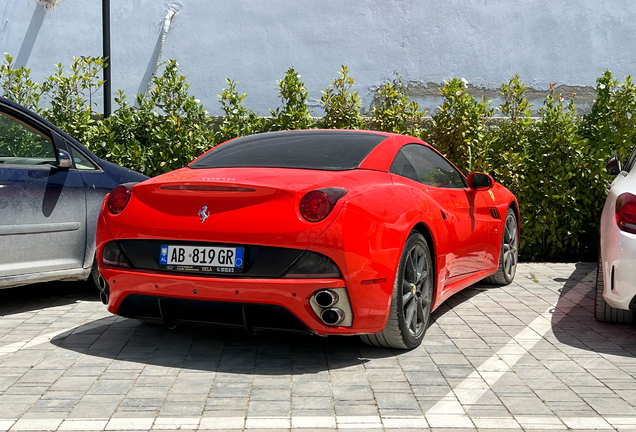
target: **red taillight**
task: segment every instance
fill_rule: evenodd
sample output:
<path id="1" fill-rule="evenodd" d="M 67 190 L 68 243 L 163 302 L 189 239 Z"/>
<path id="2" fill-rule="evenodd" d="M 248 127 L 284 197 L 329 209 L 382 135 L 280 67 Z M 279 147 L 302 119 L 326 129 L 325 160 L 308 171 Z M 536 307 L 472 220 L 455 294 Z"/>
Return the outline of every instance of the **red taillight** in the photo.
<path id="1" fill-rule="evenodd" d="M 348 192 L 344 189 L 338 188 L 325 188 L 308 192 L 302 199 L 300 203 L 300 213 L 305 219 L 311 222 L 317 222 L 322 220 L 327 217 L 332 210 L 336 202 Z"/>
<path id="2" fill-rule="evenodd" d="M 615 210 L 616 216 L 616 221 L 619 228 L 624 231 L 631 233 L 636 234 L 636 196 L 628 193 L 624 193 L 617 198 Z"/>
<path id="3" fill-rule="evenodd" d="M 131 194 L 131 188 L 125 185 L 119 185 L 112 190 L 109 195 L 108 200 L 108 205 L 109 211 L 113 214 L 118 214 L 122 212 L 128 204 Z"/>

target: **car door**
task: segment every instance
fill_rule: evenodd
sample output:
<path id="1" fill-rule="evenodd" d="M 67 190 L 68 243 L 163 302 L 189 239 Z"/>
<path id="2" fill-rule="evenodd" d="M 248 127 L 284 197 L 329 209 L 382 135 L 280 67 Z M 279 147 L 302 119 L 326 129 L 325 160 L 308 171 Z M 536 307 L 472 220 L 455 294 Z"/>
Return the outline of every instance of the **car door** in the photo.
<path id="1" fill-rule="evenodd" d="M 489 219 L 483 216 L 487 213 L 485 200 L 482 193 L 470 190 L 460 172 L 442 156 L 431 148 L 420 144 L 407 144 L 399 152 L 390 171 L 395 172 L 398 166 L 402 166 L 402 175 L 417 181 L 416 189 L 432 198 L 440 207 L 440 212 L 449 238 L 448 251 L 446 256 L 447 270 L 446 283 L 453 283 L 453 278 L 482 270 L 488 265 L 486 258 L 487 236 Z"/>
<path id="2" fill-rule="evenodd" d="M 3 279 L 24 277 L 37 281 L 34 275 L 39 273 L 65 271 L 83 268 L 86 234 L 86 216 L 85 193 L 81 177 L 75 168 L 59 168 L 59 150 L 65 150 L 64 140 L 35 117 L 24 111 L 5 105 L 0 105 L 0 287 Z"/>

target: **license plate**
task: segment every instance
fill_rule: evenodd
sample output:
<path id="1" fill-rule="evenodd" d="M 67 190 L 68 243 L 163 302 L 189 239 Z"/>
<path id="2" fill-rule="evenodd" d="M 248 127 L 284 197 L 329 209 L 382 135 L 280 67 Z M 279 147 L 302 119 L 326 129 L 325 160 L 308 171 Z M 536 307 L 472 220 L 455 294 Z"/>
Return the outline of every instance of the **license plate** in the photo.
<path id="1" fill-rule="evenodd" d="M 166 270 L 189 271 L 211 272 L 230 273 L 242 271 L 243 265 L 244 248 L 236 247 L 219 247 L 197 246 L 175 245 L 161 245 L 160 262 Z"/>

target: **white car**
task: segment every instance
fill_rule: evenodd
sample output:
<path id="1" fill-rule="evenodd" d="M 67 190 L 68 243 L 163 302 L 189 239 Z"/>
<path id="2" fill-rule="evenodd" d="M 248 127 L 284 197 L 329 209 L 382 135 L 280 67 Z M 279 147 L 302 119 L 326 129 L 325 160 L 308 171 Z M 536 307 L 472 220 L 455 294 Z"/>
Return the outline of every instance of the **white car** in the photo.
<path id="1" fill-rule="evenodd" d="M 600 228 L 600 249 L 596 283 L 596 304 L 595 313 L 596 319 L 603 322 L 622 323 L 631 323 L 634 319 L 636 308 L 636 146 L 623 167 L 617 156 L 612 157 L 607 164 L 608 174 L 617 176 L 608 187 L 608 196 L 602 212 Z"/>

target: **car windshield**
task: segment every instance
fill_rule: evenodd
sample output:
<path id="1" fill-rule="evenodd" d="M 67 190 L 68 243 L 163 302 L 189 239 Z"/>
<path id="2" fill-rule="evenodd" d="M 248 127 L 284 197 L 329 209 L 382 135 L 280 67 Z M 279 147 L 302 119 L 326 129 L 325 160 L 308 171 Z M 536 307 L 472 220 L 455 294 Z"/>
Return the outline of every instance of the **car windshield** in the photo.
<path id="1" fill-rule="evenodd" d="M 279 132 L 253 135 L 237 139 L 213 149 L 189 166 L 194 169 L 232 167 L 268 167 L 325 170 L 349 170 L 357 168 L 367 155 L 381 142 L 388 137 L 384 135 L 362 132 L 324 131 L 297 131 L 293 132 Z"/>

